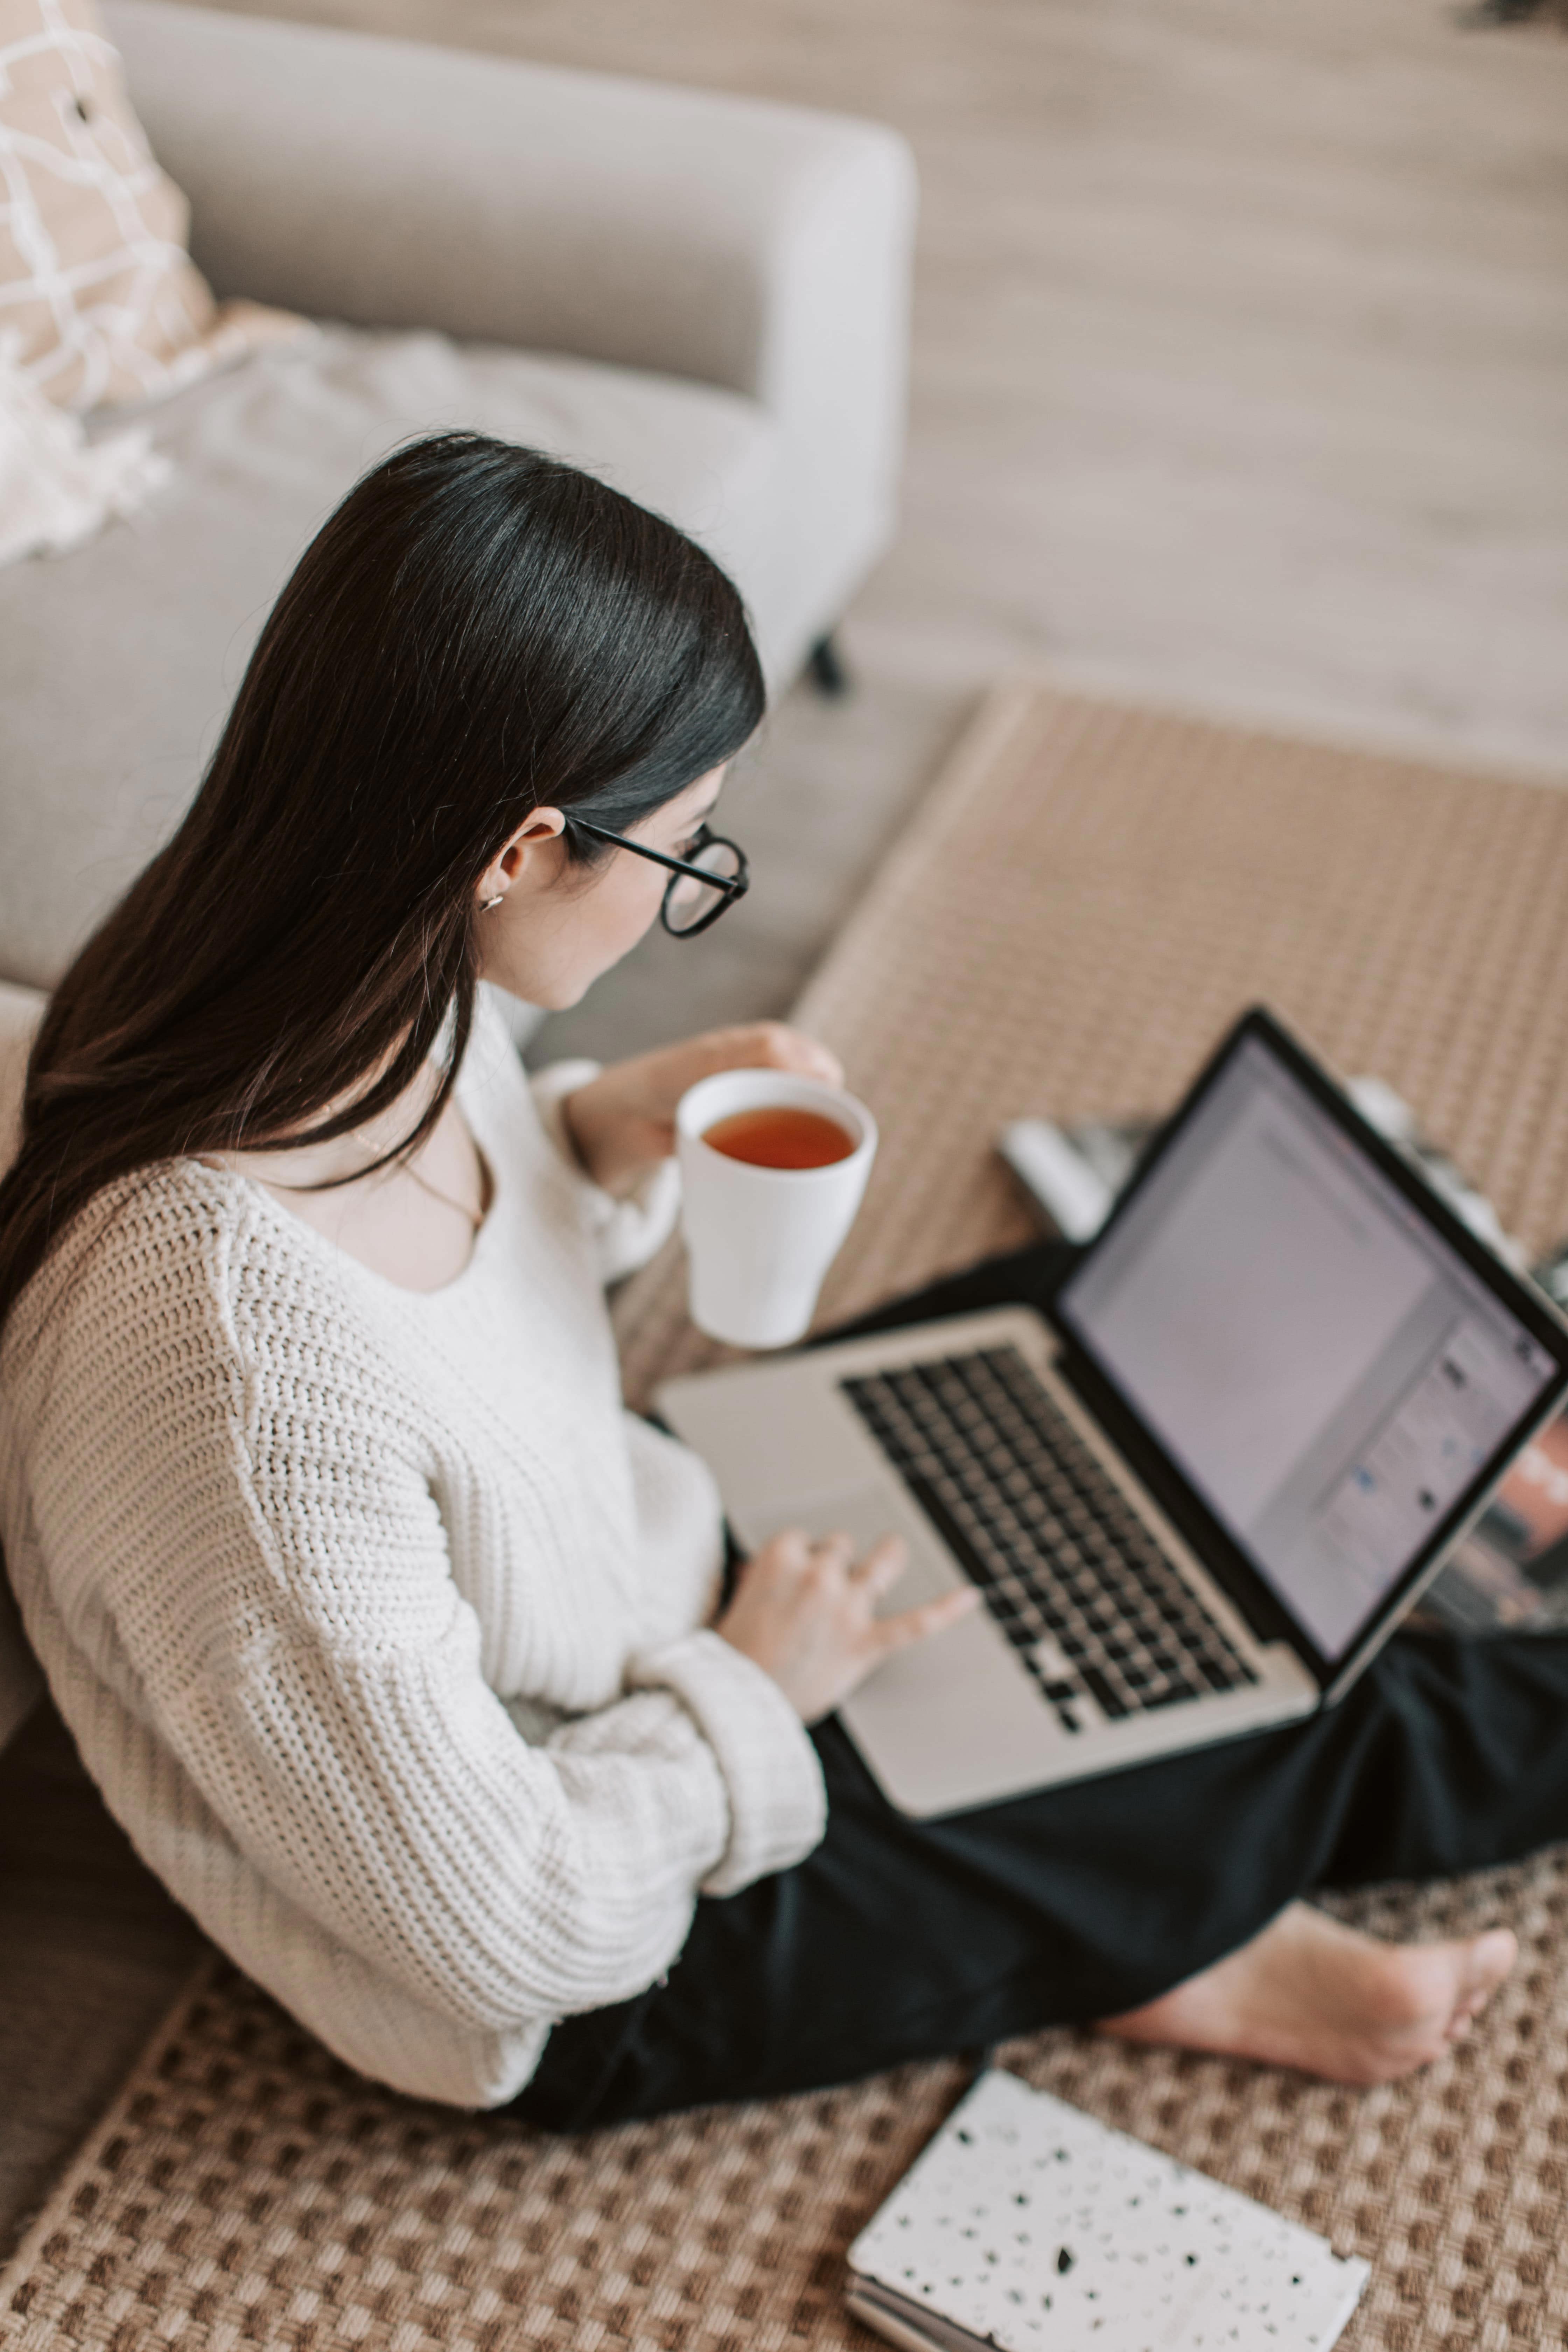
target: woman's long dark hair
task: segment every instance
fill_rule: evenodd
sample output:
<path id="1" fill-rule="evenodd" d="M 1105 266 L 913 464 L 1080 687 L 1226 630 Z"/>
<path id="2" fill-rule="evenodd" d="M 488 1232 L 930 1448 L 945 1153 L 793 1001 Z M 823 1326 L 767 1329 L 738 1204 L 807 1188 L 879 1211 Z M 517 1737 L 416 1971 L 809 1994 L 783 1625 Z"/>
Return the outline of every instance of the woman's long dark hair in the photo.
<path id="1" fill-rule="evenodd" d="M 266 625 L 207 774 L 182 825 L 82 950 L 52 996 L 28 1068 L 20 1151 L 0 1188 L 0 1322 L 63 1230 L 103 1187 L 174 1157 L 333 1138 L 395 1102 L 447 1032 L 442 1081 L 403 1151 L 440 1117 L 469 1035 L 479 961 L 475 899 L 479 880 L 532 807 L 553 805 L 621 831 L 734 753 L 761 719 L 763 688 L 739 595 L 717 565 L 676 529 L 588 476 L 532 451 L 464 433 L 404 447 L 360 480 L 307 550 Z M 567 827 L 568 854 L 587 864 L 601 853 Z"/>

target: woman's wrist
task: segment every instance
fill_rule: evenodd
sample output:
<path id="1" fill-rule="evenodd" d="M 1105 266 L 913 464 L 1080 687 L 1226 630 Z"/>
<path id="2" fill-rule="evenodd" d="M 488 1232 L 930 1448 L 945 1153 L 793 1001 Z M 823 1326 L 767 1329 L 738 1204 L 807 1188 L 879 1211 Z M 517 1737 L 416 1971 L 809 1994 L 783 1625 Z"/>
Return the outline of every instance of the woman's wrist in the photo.
<path id="1" fill-rule="evenodd" d="M 617 1146 L 617 1129 L 624 1130 L 626 1122 L 602 1097 L 603 1078 L 595 1078 L 564 1097 L 559 1107 L 563 1131 L 585 1175 L 603 1191 L 618 1197 L 631 1192 L 656 1162 L 634 1157 Z"/>
<path id="2" fill-rule="evenodd" d="M 597 1178 L 592 1160 L 588 1121 L 584 1118 L 582 1108 L 584 1097 L 588 1091 L 590 1081 L 561 1098 L 557 1107 L 563 1132 L 581 1170 L 596 1181 Z"/>

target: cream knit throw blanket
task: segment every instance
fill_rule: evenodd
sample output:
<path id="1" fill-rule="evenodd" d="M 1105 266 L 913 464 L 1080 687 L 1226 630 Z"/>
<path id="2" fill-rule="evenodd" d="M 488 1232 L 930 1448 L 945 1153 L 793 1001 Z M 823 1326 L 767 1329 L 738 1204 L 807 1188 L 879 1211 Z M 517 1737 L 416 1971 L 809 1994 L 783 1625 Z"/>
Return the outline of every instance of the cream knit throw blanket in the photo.
<path id="1" fill-rule="evenodd" d="M 90 539 L 111 517 L 133 514 L 170 475 L 169 461 L 152 451 L 149 433 L 140 426 L 90 444 L 79 420 L 59 409 L 0 352 L 0 566 L 37 552 L 63 553 Z"/>
<path id="2" fill-rule="evenodd" d="M 93 1204 L 22 1296 L 0 1355 L 0 1534 L 31 1638 L 88 1765 L 142 1855 L 217 1943 L 347 2062 L 408 2093 L 478 2106 L 505 2100 L 529 2079 L 552 2020 L 636 1994 L 679 1954 L 699 1888 L 722 1894 L 799 1859 L 822 1833 L 825 1801 L 814 1748 L 774 1684 L 709 1630 L 721 1537 L 711 1478 L 691 1454 L 624 1412 L 602 1283 L 651 1252 L 674 1216 L 672 1170 L 640 1203 L 618 1207 L 578 1172 L 559 1133 L 559 1100 L 591 1070 L 567 1065 L 529 1086 L 493 1010 L 479 1024 L 459 1097 L 495 1179 L 495 1197 L 466 1272 L 433 1296 L 404 1292 L 350 1260 L 248 1180 L 183 1160 L 120 1186 Z"/>

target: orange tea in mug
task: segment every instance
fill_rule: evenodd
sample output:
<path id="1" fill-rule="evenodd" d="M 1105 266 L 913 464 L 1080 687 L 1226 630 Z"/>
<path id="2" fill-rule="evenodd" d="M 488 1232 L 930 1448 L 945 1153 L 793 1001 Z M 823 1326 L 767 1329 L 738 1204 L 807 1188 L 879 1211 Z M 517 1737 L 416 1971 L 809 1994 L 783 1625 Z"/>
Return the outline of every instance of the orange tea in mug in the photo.
<path id="1" fill-rule="evenodd" d="M 784 1170 L 805 1170 L 829 1165 L 849 1157 L 857 1150 L 857 1139 L 834 1119 L 813 1110 L 782 1104 L 741 1110 L 721 1118 L 702 1131 L 702 1141 L 725 1156 L 758 1166 Z"/>

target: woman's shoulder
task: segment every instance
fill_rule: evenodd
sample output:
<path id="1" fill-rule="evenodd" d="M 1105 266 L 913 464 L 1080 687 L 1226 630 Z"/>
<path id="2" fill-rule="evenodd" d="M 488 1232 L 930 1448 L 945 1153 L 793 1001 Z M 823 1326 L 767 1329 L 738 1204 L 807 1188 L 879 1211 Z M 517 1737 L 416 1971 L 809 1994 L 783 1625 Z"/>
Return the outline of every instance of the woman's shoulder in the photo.
<path id="1" fill-rule="evenodd" d="M 136 1170 L 100 1189 L 57 1238 L 18 1299 L 15 1313 L 24 1324 L 55 1319 L 62 1310 L 83 1311 L 89 1301 L 158 1297 L 188 1297 L 193 1282 L 218 1283 L 246 1234 L 247 1188 L 224 1171 L 190 1159 L 177 1159 Z"/>
<path id="2" fill-rule="evenodd" d="M 4 1379 L 14 1402 L 87 1381 L 121 1396 L 173 1382 L 212 1385 L 215 1371 L 240 1372 L 258 1320 L 279 1332 L 310 1302 L 312 1318 L 331 1317 L 331 1267 L 305 1267 L 280 1215 L 271 1214 L 259 1189 L 232 1172 L 184 1158 L 134 1172 L 104 1188 L 79 1214 L 31 1278 L 5 1322 Z"/>

